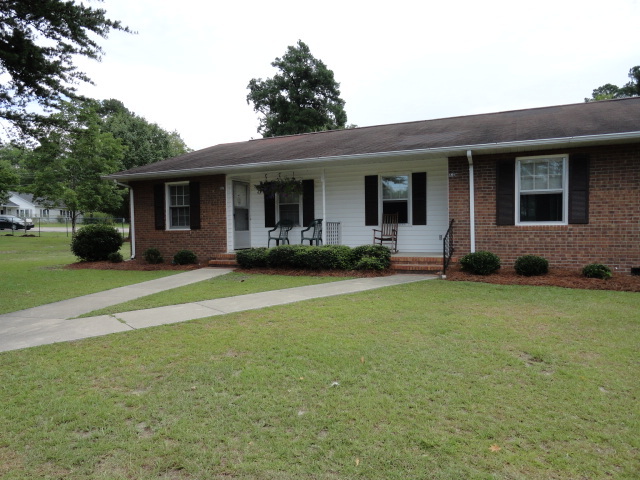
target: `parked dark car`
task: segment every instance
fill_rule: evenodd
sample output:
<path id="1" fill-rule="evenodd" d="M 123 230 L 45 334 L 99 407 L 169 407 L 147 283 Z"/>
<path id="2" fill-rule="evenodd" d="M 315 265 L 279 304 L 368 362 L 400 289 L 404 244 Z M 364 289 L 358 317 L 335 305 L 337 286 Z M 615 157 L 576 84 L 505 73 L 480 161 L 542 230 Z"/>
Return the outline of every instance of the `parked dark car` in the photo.
<path id="1" fill-rule="evenodd" d="M 15 230 L 28 230 L 34 227 L 33 223 L 28 219 L 22 219 L 16 216 L 2 215 L 0 218 L 0 230 L 8 229 Z"/>

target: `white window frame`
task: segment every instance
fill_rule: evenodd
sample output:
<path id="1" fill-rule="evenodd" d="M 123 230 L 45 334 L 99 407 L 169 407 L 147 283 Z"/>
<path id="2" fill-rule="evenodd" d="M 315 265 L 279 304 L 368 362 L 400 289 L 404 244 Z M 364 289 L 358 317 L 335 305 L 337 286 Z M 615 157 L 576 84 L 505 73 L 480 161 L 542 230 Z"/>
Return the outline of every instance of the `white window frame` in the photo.
<path id="1" fill-rule="evenodd" d="M 298 199 L 298 223 L 293 226 L 298 227 L 302 225 L 303 221 L 303 196 L 300 192 Z M 279 192 L 276 196 L 276 207 L 277 221 L 281 221 L 280 214 L 280 206 L 281 204 L 280 195 Z M 292 205 L 295 203 L 282 202 L 283 205 Z"/>
<path id="2" fill-rule="evenodd" d="M 189 181 L 184 181 L 182 182 L 169 182 L 165 184 L 165 214 L 166 224 L 165 226 L 166 230 L 177 231 L 181 231 L 190 230 L 190 224 L 187 226 L 172 226 L 171 222 L 172 218 L 171 212 L 171 208 L 174 207 L 171 203 L 171 187 L 180 186 L 189 186 Z M 188 205 L 189 211 L 190 215 L 190 205 Z M 183 205 L 178 207 L 185 207 Z M 189 218 L 189 224 L 190 222 L 190 216 Z"/>
<path id="3" fill-rule="evenodd" d="M 568 199 L 569 195 L 568 184 L 568 154 L 558 154 L 554 155 L 548 155 L 525 157 L 516 157 L 515 180 L 515 224 L 525 226 L 568 225 Z M 563 163 L 562 174 L 562 188 L 542 190 L 521 190 L 521 165 L 524 163 L 534 163 L 541 160 L 551 160 L 553 159 L 562 159 Z M 520 211 L 521 195 L 526 193 L 543 195 L 546 193 L 562 193 L 562 221 L 520 221 Z"/>
<path id="4" fill-rule="evenodd" d="M 412 174 L 409 172 L 393 172 L 389 173 L 379 174 L 379 205 L 380 217 L 379 222 L 381 222 L 382 216 L 384 213 L 384 204 L 385 200 L 384 198 L 383 179 L 387 177 L 401 177 L 399 176 L 407 177 L 407 217 L 407 222 L 399 222 L 400 225 L 413 225 L 412 212 Z"/>

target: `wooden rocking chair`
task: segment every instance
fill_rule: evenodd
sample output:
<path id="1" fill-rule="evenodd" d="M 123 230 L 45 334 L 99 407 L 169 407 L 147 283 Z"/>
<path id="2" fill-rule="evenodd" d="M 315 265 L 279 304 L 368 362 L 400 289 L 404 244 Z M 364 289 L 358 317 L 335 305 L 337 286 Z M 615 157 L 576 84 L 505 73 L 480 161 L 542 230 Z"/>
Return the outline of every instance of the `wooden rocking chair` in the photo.
<path id="1" fill-rule="evenodd" d="M 390 247 L 393 253 L 397 253 L 398 219 L 398 213 L 392 214 L 383 214 L 381 229 L 373 229 L 373 243 L 382 245 L 385 243 L 391 243 Z"/>

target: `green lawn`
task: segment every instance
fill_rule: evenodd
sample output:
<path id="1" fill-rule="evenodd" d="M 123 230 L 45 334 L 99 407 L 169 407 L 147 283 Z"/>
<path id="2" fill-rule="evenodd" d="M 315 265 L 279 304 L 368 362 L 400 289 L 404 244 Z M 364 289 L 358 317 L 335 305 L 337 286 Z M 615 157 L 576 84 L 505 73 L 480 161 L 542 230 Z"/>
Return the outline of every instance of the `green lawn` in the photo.
<path id="1" fill-rule="evenodd" d="M 80 317 L 86 317 L 98 315 L 106 315 L 129 311 L 153 308 L 163 306 L 194 302 L 267 291 L 319 284 L 347 279 L 351 277 L 327 277 L 245 274 L 232 272 L 212 279 L 181 287 L 161 292 L 91 312 Z"/>
<path id="2" fill-rule="evenodd" d="M 74 342 L 0 353 L 0 479 L 349 479 L 637 479 L 640 468 L 640 398 L 638 350 L 640 343 L 640 295 L 627 293 L 432 281 L 322 299 Z"/>
<path id="3" fill-rule="evenodd" d="M 108 289 L 145 281 L 177 273 L 173 271 L 156 271 L 148 272 L 97 270 L 67 270 L 64 266 L 77 261 L 76 257 L 70 252 L 70 238 L 63 233 L 49 233 L 45 236 L 37 237 L 13 236 L 5 234 L 6 230 L 0 233 L 0 314 L 32 307 Z M 129 244 L 125 243 L 122 250 L 124 258 L 128 258 Z"/>

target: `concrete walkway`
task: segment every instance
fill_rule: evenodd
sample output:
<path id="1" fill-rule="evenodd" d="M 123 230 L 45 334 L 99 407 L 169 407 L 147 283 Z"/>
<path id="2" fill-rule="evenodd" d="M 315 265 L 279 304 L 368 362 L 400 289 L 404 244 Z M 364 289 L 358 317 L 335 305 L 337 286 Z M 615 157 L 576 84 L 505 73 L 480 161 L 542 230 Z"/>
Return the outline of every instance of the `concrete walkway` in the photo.
<path id="1" fill-rule="evenodd" d="M 204 268 L 149 281 L 11 313 L 0 315 L 0 352 L 59 342 L 68 341 L 155 326 L 187 321 L 195 319 L 297 302 L 311 299 L 345 294 L 437 278 L 436 276 L 411 274 L 348 280 L 258 293 L 122 313 L 83 318 L 72 318 L 92 311 L 162 291 L 205 280 L 231 272 L 231 269 L 215 268 Z"/>

